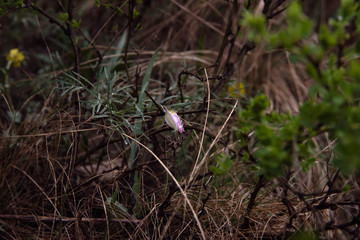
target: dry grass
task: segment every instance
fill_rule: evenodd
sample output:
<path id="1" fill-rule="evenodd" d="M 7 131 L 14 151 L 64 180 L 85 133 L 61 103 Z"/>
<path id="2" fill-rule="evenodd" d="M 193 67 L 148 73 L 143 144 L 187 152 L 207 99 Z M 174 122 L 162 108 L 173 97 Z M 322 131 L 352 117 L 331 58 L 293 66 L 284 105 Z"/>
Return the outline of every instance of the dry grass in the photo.
<path id="1" fill-rule="evenodd" d="M 289 52 L 268 52 L 261 45 L 245 51 L 246 40 L 240 37 L 231 45 L 230 36 L 226 31 L 228 23 L 232 19 L 232 29 L 236 28 L 244 1 L 238 1 L 239 8 L 235 9 L 232 1 L 181 1 L 171 0 L 145 6 L 148 1 L 139 6 L 142 27 L 138 30 L 132 25 L 132 36 L 126 51 L 117 52 L 116 44 L 126 28 L 125 16 L 113 15 L 111 9 L 97 9 L 91 1 L 83 1 L 74 9 L 80 12 L 81 5 L 82 26 L 86 26 L 93 44 L 82 48 L 78 71 L 89 79 L 95 76 L 94 84 L 106 82 L 105 74 L 96 79 L 97 50 L 106 52 L 99 67 L 116 66 L 112 91 L 119 100 L 116 106 L 123 115 L 94 118 L 89 107 L 82 103 L 90 97 L 85 90 L 62 95 L 59 84 L 65 77 L 62 73 L 77 69 L 71 57 L 49 39 L 39 41 L 33 33 L 23 33 L 29 39 L 18 39 L 19 47 L 30 57 L 25 68 L 43 90 L 47 99 L 42 99 L 40 93 L 29 89 L 32 80 L 19 69 L 10 74 L 16 80 L 12 85 L 12 97 L 24 116 L 19 123 L 12 122 L 6 113 L 9 109 L 6 95 L 2 93 L 0 107 L 2 135 L 0 139 L 0 235 L 2 239 L 291 239 L 296 231 L 316 230 L 323 239 L 348 239 L 356 225 L 345 228 L 328 229 L 328 223 L 342 224 L 358 213 L 359 209 L 346 203 L 359 200 L 359 180 L 354 177 L 349 179 L 338 176 L 334 184 L 338 190 L 346 184 L 353 186 L 349 192 L 328 192 L 329 185 L 336 172 L 321 158 L 331 154 L 331 141 L 326 137 L 314 140 L 318 145 L 319 159 L 309 172 L 303 173 L 296 164 L 290 174 L 283 178 L 259 182 L 248 163 L 243 163 L 238 155 L 232 127 L 237 126 L 236 111 L 245 99 L 232 99 L 225 90 L 230 82 L 245 83 L 247 98 L 262 90 L 271 101 L 271 110 L 297 112 L 299 104 L 307 99 L 307 92 L 311 82 L 302 65 L 291 62 Z M 160 48 L 147 91 L 158 103 L 168 97 L 162 104 L 175 106 L 182 100 L 187 103 L 178 108 L 179 115 L 184 118 L 186 133 L 180 136 L 165 126 L 160 113 L 147 97 L 146 118 L 136 117 L 134 108 L 151 56 Z M 226 176 L 213 176 L 209 170 L 219 152 L 228 152 L 236 162 Z M 65 65 L 61 68 L 50 60 L 48 68 L 41 71 L 39 61 L 32 62 L 37 51 L 47 57 L 59 50 Z M 144 134 L 135 136 L 129 127 L 119 123 L 128 122 L 131 126 L 140 121 Z M 42 18 L 38 31 L 48 38 L 50 24 Z M 179 89 L 178 76 L 183 70 L 195 74 L 185 79 Z M 283 14 L 271 20 L 271 27 L 280 27 Z M 132 142 L 139 143 L 134 157 L 131 153 Z M 332 207 L 320 205 L 325 195 Z M 111 28 L 118 23 L 118 31 Z M 250 201 L 255 191 L 255 202 Z M 233 69 L 226 68 L 231 61 Z M 106 91 L 102 89 L 101 95 L 106 96 Z M 255 205 L 249 211 L 250 202 Z M 249 225 L 243 225 L 248 217 Z M 46 10 L 56 11 L 50 6 Z M 286 5 L 285 1 L 278 9 Z M 206 81 L 199 81 L 198 76 Z"/>

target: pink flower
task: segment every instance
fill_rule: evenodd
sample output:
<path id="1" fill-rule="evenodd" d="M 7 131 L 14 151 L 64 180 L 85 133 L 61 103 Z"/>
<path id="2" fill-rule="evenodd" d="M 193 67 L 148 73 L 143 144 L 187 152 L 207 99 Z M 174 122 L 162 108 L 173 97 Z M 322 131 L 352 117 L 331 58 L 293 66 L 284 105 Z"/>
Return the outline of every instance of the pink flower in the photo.
<path id="1" fill-rule="evenodd" d="M 175 130 L 180 132 L 181 133 L 185 132 L 180 118 L 175 111 L 171 110 L 169 110 L 165 107 L 164 107 L 166 111 L 165 114 L 165 120 L 167 124 Z"/>

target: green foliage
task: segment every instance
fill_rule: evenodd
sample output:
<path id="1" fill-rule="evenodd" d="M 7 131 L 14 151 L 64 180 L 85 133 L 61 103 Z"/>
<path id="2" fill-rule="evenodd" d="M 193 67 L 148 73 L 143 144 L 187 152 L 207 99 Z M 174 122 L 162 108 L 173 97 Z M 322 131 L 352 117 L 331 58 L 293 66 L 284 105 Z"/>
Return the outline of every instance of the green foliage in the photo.
<path id="1" fill-rule="evenodd" d="M 279 46 L 287 48 L 294 47 L 294 44 L 311 35 L 313 28 L 313 22 L 304 15 L 301 8 L 300 3 L 296 1 L 292 1 L 287 8 L 286 12 L 287 14 L 287 26 L 283 28 L 279 31 L 275 33 L 271 33 L 267 31 L 267 26 L 265 16 L 262 14 L 255 14 L 249 11 L 244 12 L 243 20 L 239 23 L 243 26 L 247 27 L 248 31 L 246 37 L 249 40 L 258 43 L 266 40 L 269 44 L 269 46 L 277 47 Z"/>
<path id="2" fill-rule="evenodd" d="M 16 123 L 20 123 L 22 119 L 22 115 L 21 112 L 17 111 L 13 112 L 7 111 L 7 113 L 10 119 Z"/>
<path id="3" fill-rule="evenodd" d="M 219 176 L 225 175 L 225 174 L 229 172 L 232 167 L 234 163 L 231 158 L 228 154 L 220 153 L 216 158 L 217 165 L 215 166 L 210 166 L 210 170 L 212 171 L 214 175 Z"/>
<path id="4" fill-rule="evenodd" d="M 269 41 L 271 45 L 275 47 L 280 46 L 286 48 L 294 48 L 298 42 L 305 38 L 309 37 L 312 33 L 313 27 L 313 22 L 304 15 L 301 8 L 300 3 L 296 1 L 292 1 L 287 8 L 286 12 L 287 14 L 287 26 L 279 31 L 280 32 L 270 34 Z"/>
<path id="5" fill-rule="evenodd" d="M 110 212 L 114 214 L 114 217 L 119 218 L 126 218 L 128 215 L 129 214 L 127 208 L 122 204 L 118 201 L 118 198 L 119 190 L 117 185 L 116 188 L 112 196 L 113 197 L 108 197 L 106 201 L 106 206 L 112 211 Z M 112 218 L 113 216 L 111 215 L 108 217 Z"/>
<path id="6" fill-rule="evenodd" d="M 297 146 L 296 139 L 299 132 L 299 119 L 289 114 L 266 114 L 265 111 L 269 104 L 265 95 L 259 95 L 252 99 L 246 108 L 239 113 L 239 129 L 237 130 L 239 133 L 247 135 L 254 130 L 257 138 L 256 146 L 253 146 L 255 150 L 255 156 L 258 160 L 259 174 L 264 174 L 269 177 L 275 177 L 282 174 L 283 167 L 291 166 L 292 162 L 293 156 L 301 147 Z M 306 155 L 304 152 L 302 155 Z"/>
<path id="7" fill-rule="evenodd" d="M 77 21 L 78 20 L 72 19 L 71 24 L 72 27 L 75 28 L 80 28 L 81 20 L 81 19 Z"/>
<path id="8" fill-rule="evenodd" d="M 20 8 L 24 6 L 24 1 L 22 0 L 13 0 L 9 1 L 1 1 L 0 4 L 0 17 L 4 15 L 8 12 L 9 9 L 14 8 Z"/>
<path id="9" fill-rule="evenodd" d="M 320 239 L 319 236 L 319 234 L 315 232 L 300 230 L 299 230 L 290 238 L 288 239 L 297 240 L 315 240 Z"/>
<path id="10" fill-rule="evenodd" d="M 302 12 L 300 4 L 296 1 L 292 1 L 286 11 L 287 26 L 276 33 L 265 32 L 263 17 L 246 12 L 242 24 L 249 28 L 254 28 L 249 32 L 248 39 L 252 41 L 264 40 L 269 48 L 285 48 L 306 64 L 309 76 L 316 81 L 310 92 L 310 99 L 300 105 L 300 111 L 297 115 L 270 113 L 265 112 L 269 105 L 265 95 L 259 95 L 250 100 L 246 107 L 239 112 L 239 128 L 235 129 L 242 146 L 248 145 L 246 137 L 252 130 L 256 139 L 254 144 L 249 146 L 249 156 L 253 153 L 257 160 L 256 165 L 259 173 L 271 178 L 283 174 L 285 168 L 291 167 L 294 162 L 298 162 L 305 172 L 315 161 L 313 137 L 327 131 L 332 139 L 336 139 L 336 145 L 332 162 L 337 167 L 347 174 L 360 169 L 360 159 L 356 150 L 360 145 L 360 109 L 359 105 L 360 89 L 360 84 L 359 80 L 360 68 L 359 62 L 353 59 L 358 56 L 358 48 L 348 47 L 344 48 L 344 42 L 351 37 L 346 30 L 351 21 L 359 21 L 359 15 L 356 10 L 359 4 L 344 0 L 339 11 L 339 16 L 335 19 L 331 19 L 328 25 L 321 25 L 319 29 L 319 45 L 314 44 L 309 37 L 314 32 L 312 22 Z M 344 56 L 335 55 L 331 50 L 341 47 Z M 347 64 L 342 64 L 343 59 L 348 59 Z M 320 67 L 325 58 L 327 63 Z"/>
<path id="11" fill-rule="evenodd" d="M 64 12 L 60 13 L 59 14 L 59 18 L 65 22 L 67 22 L 69 20 L 69 16 L 68 13 Z"/>
<path id="12" fill-rule="evenodd" d="M 156 59 L 158 54 L 158 49 L 153 55 L 150 61 L 142 83 L 141 89 L 139 95 L 139 100 L 137 104 L 136 103 L 136 108 L 138 112 L 139 116 L 143 117 L 143 115 L 145 104 L 145 99 L 146 95 L 145 92 L 147 89 L 149 84 L 150 78 L 151 73 Z M 141 122 L 137 122 L 136 124 L 135 122 L 135 130 L 136 130 L 135 134 L 137 135 L 141 133 Z"/>
<path id="13" fill-rule="evenodd" d="M 261 14 L 257 15 L 249 11 L 245 11 L 244 13 L 243 20 L 239 23 L 242 25 L 247 27 L 248 29 L 247 35 L 246 35 L 249 40 L 257 43 L 262 41 L 263 39 L 267 37 L 266 25 L 266 21 L 265 16 Z"/>
<path id="14" fill-rule="evenodd" d="M 134 9 L 133 12 L 133 18 L 134 18 L 138 17 L 140 13 L 139 12 L 138 10 Z"/>

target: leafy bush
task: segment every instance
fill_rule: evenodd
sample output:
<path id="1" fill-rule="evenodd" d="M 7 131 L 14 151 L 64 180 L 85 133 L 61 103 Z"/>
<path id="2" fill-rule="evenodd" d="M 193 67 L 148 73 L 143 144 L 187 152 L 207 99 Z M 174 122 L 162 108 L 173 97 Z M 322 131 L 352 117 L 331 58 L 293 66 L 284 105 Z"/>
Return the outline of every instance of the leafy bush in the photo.
<path id="1" fill-rule="evenodd" d="M 353 29 L 354 33 L 345 31 L 359 19 L 358 4 L 351 1 L 343 1 L 336 19 L 331 19 L 328 25 L 321 24 L 317 44 L 310 38 L 314 27 L 311 20 L 302 13 L 300 4 L 296 1 L 292 1 L 287 9 L 286 27 L 275 33 L 260 31 L 256 29 L 266 29 L 265 21 L 255 21 L 250 19 L 263 18 L 254 16 L 247 12 L 244 17 L 243 24 L 251 31 L 247 38 L 252 41 L 263 42 L 272 49 L 283 48 L 295 55 L 302 63 L 306 65 L 308 74 L 315 82 L 311 89 L 309 99 L 301 104 L 299 114 L 295 115 L 289 114 L 264 114 L 269 105 L 264 95 L 260 95 L 251 100 L 246 108 L 240 112 L 238 134 L 248 135 L 253 129 L 258 142 L 252 147 L 258 160 L 259 174 L 264 174 L 269 177 L 275 177 L 284 174 L 284 167 L 289 167 L 297 160 L 307 170 L 309 164 L 313 163 L 315 154 L 312 139 L 318 135 L 328 133 L 331 139 L 336 139 L 336 147 L 334 147 L 334 155 L 331 159 L 335 167 L 339 167 L 346 176 L 360 169 L 360 162 L 356 146 L 360 146 L 358 131 L 360 127 L 358 119 L 359 113 L 358 101 L 360 86 L 357 81 L 358 75 L 355 69 L 359 69 L 358 61 L 355 56 L 360 52 L 352 45 L 351 34 L 358 34 L 359 29 Z M 253 38 L 254 33 L 259 37 Z"/>

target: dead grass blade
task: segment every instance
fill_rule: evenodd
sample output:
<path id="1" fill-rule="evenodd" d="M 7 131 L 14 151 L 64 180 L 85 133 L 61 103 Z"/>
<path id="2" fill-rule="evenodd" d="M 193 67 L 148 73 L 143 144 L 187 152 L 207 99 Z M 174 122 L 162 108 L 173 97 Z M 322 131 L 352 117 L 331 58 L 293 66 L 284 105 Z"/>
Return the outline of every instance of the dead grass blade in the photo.
<path id="1" fill-rule="evenodd" d="M 191 211 L 201 233 L 202 239 L 206 240 L 205 233 L 206 232 L 204 232 L 200 222 L 194 209 L 186 193 L 179 183 L 175 177 L 167 167 L 155 153 L 143 144 L 134 138 L 126 134 L 122 134 L 126 137 L 137 143 L 144 148 L 150 153 L 151 153 L 173 180 L 179 189 L 185 200 Z"/>

